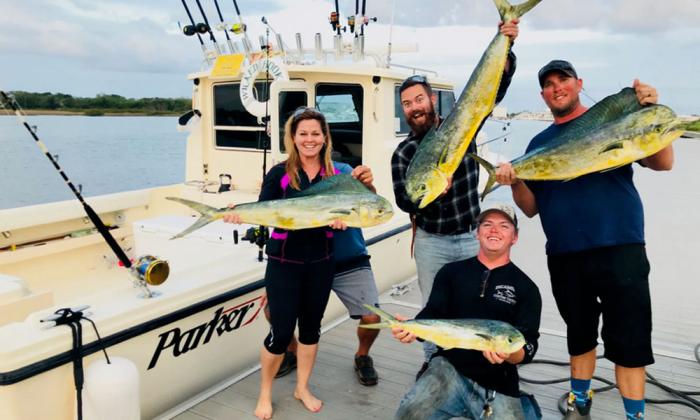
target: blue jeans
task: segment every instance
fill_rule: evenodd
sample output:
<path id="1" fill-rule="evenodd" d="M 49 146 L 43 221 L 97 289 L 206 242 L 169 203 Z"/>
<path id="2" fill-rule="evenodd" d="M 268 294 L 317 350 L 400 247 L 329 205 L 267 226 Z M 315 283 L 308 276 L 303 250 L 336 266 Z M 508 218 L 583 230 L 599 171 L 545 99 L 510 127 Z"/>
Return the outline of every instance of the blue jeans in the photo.
<path id="1" fill-rule="evenodd" d="M 395 416 L 395 420 L 434 420 L 449 419 L 455 417 L 464 417 L 470 419 L 480 419 L 486 401 L 487 391 L 475 382 L 457 372 L 451 363 L 443 357 L 439 356 L 432 359 L 428 368 L 402 400 Z M 520 420 L 524 418 L 520 399 L 489 391 L 489 397 L 494 397 L 489 403 L 492 409 L 492 414 L 489 418 L 493 420 Z"/>
<path id="2" fill-rule="evenodd" d="M 439 235 L 429 233 L 417 227 L 414 255 L 416 263 L 419 288 L 422 296 L 422 307 L 425 307 L 430 295 L 436 274 L 446 263 L 467 259 L 476 256 L 479 248 L 479 244 L 472 231 L 456 235 Z M 430 360 L 431 356 L 437 351 L 436 347 L 432 342 L 423 342 L 426 363 Z"/>

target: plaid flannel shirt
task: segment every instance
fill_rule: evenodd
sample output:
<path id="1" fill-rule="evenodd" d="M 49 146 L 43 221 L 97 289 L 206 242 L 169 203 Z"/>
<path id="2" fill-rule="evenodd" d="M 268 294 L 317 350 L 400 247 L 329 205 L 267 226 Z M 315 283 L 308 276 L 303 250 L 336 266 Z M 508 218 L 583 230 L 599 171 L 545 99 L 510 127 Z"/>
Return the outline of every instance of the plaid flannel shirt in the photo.
<path id="1" fill-rule="evenodd" d="M 415 154 L 423 136 L 416 136 L 412 131 L 408 137 L 399 144 L 391 157 L 393 186 L 396 202 L 399 208 L 408 213 L 416 216 L 416 225 L 428 233 L 444 235 L 454 235 L 466 232 L 471 230 L 480 211 L 478 192 L 479 168 L 477 162 L 465 155 L 453 176 L 452 186 L 446 194 L 421 209 L 409 199 L 405 187 L 406 179 L 405 175 L 410 162 Z M 497 95 L 496 102 L 500 102 L 504 97 L 516 68 L 516 58 L 512 51 L 509 54 L 510 63 L 509 70 L 504 72 Z M 468 148 L 467 153 L 476 153 L 476 143 L 472 141 Z"/>

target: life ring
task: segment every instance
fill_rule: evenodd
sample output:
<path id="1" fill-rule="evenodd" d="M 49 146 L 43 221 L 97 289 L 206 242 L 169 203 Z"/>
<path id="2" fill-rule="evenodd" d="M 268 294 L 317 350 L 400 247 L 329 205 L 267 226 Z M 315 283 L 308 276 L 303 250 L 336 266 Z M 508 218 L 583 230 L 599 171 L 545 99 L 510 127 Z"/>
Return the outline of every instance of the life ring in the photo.
<path id="1" fill-rule="evenodd" d="M 253 90 L 254 84 L 257 77 L 260 73 L 269 69 L 269 73 L 273 81 L 280 80 L 284 81 L 289 80 L 288 74 L 284 68 L 274 61 L 266 58 L 257 61 L 249 65 L 245 70 L 240 82 L 240 99 L 245 109 L 251 114 L 258 117 L 264 117 L 266 113 L 265 102 L 260 101 L 255 98 Z"/>

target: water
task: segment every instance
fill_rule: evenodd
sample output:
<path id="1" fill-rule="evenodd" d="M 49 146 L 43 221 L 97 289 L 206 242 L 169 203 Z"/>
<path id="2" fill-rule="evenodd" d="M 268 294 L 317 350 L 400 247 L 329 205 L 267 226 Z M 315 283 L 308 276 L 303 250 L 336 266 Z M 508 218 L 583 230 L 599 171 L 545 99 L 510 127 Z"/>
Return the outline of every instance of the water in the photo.
<path id="1" fill-rule="evenodd" d="M 86 197 L 184 182 L 186 133 L 177 131 L 177 117 L 94 117 L 72 116 L 29 116 L 29 124 L 38 126 L 38 134 L 52 155 L 57 155 L 59 164 L 75 185 L 81 184 Z M 0 123 L 0 209 L 73 199 L 73 195 L 51 163 L 39 149 L 25 128 L 12 116 L 2 116 Z"/>
<path id="2" fill-rule="evenodd" d="M 179 183 L 184 181 L 186 133 L 176 131 L 177 117 L 93 117 L 71 116 L 30 116 L 28 122 L 38 127 L 38 134 L 53 156 L 58 154 L 58 162 L 76 186 L 81 185 L 85 197 Z M 74 197 L 50 162 L 39 149 L 24 127 L 19 124 L 15 117 L 0 117 L 0 200 L 0 209 L 18 207 L 71 199 Z M 536 121 L 512 121 L 508 127 L 497 121 L 487 121 L 484 129 L 491 139 L 510 132 L 506 138 L 497 140 L 489 144 L 491 151 L 509 158 L 522 154 L 529 139 L 548 124 Z M 510 193 L 505 187 L 495 192 L 490 200 L 510 201 Z"/>

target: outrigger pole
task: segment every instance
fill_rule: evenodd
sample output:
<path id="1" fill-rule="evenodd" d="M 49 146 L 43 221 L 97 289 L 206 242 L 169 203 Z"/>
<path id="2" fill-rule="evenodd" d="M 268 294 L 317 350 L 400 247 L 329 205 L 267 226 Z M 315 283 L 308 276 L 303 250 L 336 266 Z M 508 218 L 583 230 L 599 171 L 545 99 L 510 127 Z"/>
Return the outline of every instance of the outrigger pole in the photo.
<path id="1" fill-rule="evenodd" d="M 115 254 L 119 260 L 129 271 L 135 278 L 137 285 L 142 288 L 145 297 L 152 297 L 153 293 L 149 289 L 147 284 L 159 284 L 163 282 L 168 275 L 169 269 L 164 261 L 156 260 L 152 257 L 155 261 L 149 266 L 144 268 L 145 273 L 140 273 L 138 264 L 134 265 L 116 241 L 98 215 L 83 198 L 80 192 L 74 185 L 44 144 L 37 135 L 35 129 L 29 125 L 21 109 L 14 96 L 0 89 L 0 95 L 2 99 L 14 112 L 18 119 L 31 135 L 37 145 L 59 173 L 70 189 L 82 205 L 89 218 Z M 152 283 L 148 280 L 151 278 L 155 279 Z"/>

